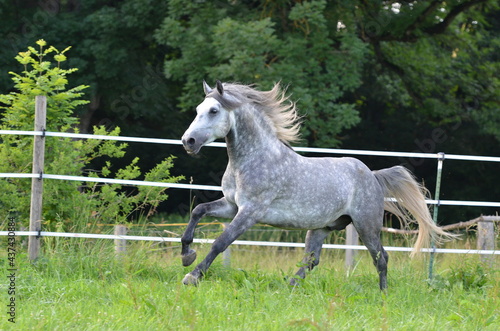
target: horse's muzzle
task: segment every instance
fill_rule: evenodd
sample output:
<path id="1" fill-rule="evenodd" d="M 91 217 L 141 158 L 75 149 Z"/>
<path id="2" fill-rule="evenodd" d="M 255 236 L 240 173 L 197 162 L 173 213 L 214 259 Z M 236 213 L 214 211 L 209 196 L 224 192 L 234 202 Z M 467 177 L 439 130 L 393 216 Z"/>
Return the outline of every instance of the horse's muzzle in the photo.
<path id="1" fill-rule="evenodd" d="M 190 134 L 184 134 L 181 140 L 184 147 L 184 148 L 188 154 L 193 155 L 194 155 L 198 154 L 200 150 L 203 146 L 206 140 L 206 136 L 205 138 L 204 135 L 199 135 L 194 132 Z"/>
<path id="2" fill-rule="evenodd" d="M 182 142 L 185 149 L 191 149 L 191 148 L 195 143 L 195 139 L 193 138 L 189 138 L 187 139 L 182 139 Z"/>
<path id="3" fill-rule="evenodd" d="M 196 142 L 194 138 L 190 138 L 186 139 L 182 139 L 182 143 L 184 148 L 188 154 L 196 154 L 199 152 L 199 148 L 196 148 L 195 146 Z"/>

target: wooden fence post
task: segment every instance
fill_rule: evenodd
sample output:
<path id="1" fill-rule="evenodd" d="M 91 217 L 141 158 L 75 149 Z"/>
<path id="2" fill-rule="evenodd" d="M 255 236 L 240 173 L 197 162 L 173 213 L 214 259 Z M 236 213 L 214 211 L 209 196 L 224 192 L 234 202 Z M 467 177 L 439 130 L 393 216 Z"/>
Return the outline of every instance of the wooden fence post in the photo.
<path id="1" fill-rule="evenodd" d="M 477 250 L 495 250 L 495 236 L 494 225 L 493 221 L 486 221 L 482 220 L 477 223 Z M 494 260 L 494 256 L 489 254 L 481 254 L 481 262 L 492 264 Z"/>
<path id="2" fill-rule="evenodd" d="M 359 245 L 359 240 L 358 242 L 359 237 L 357 232 L 352 223 L 346 227 L 346 245 Z M 356 250 L 348 249 L 346 249 L 345 256 L 345 264 L 348 269 L 352 269 L 353 268 L 355 264 L 355 260 Z"/>
<path id="3" fill-rule="evenodd" d="M 114 240 L 115 244 L 115 252 L 118 256 L 125 253 L 126 251 L 126 247 L 127 243 L 126 239 L 116 239 Z M 124 225 L 115 225 L 114 230 L 114 235 L 118 235 L 122 236 L 127 234 L 127 227 Z"/>
<path id="4" fill-rule="evenodd" d="M 44 169 L 44 158 L 45 140 L 43 135 L 41 136 L 34 136 L 33 151 L 33 158 L 32 173 L 40 176 L 36 178 L 32 178 L 31 200 L 30 209 L 30 222 L 29 231 L 41 231 L 42 208 L 43 196 L 43 181 L 42 176 Z M 46 108 L 47 102 L 45 96 L 36 96 L 35 101 L 35 120 L 34 131 L 45 131 L 46 123 Z M 28 247 L 28 257 L 32 261 L 38 258 L 40 247 L 40 236 L 29 236 Z"/>

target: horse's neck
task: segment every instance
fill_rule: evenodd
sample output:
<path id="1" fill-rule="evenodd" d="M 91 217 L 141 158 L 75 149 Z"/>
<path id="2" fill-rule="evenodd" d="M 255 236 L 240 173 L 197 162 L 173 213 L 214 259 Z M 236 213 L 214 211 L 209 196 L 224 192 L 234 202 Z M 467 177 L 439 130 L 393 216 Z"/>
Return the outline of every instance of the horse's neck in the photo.
<path id="1" fill-rule="evenodd" d="M 263 117 L 265 116 L 254 109 L 239 109 L 234 112 L 234 122 L 230 131 L 226 138 L 229 158 L 233 161 L 238 160 L 243 160 L 249 158 L 259 158 L 255 154 L 262 156 L 284 146 L 284 145 L 276 136 L 268 120 Z"/>

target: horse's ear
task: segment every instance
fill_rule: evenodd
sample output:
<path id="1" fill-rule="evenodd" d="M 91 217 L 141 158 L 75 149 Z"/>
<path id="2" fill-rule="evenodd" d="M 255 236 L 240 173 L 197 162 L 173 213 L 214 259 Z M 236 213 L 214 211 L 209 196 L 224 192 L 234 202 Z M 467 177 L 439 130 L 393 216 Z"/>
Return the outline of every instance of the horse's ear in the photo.
<path id="1" fill-rule="evenodd" d="M 223 90 L 223 85 L 221 81 L 217 80 L 216 82 L 216 86 L 218 93 L 222 96 L 224 91 Z"/>
<path id="2" fill-rule="evenodd" d="M 206 80 L 203 80 L 203 87 L 205 95 L 207 95 L 212 92 L 212 90 L 209 85 L 204 81 Z"/>

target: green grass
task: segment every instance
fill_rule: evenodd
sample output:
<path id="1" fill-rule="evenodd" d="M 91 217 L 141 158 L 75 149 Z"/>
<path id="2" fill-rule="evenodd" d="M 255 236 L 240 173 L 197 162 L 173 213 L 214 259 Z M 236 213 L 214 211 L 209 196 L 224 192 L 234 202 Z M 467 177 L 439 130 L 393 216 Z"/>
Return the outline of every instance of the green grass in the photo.
<path id="1" fill-rule="evenodd" d="M 22 253 L 17 255 L 18 271 L 16 282 L 16 321 L 15 329 L 4 312 L 0 320 L 0 329 L 35 330 L 346 330 L 498 330 L 500 326 L 500 276 L 495 267 L 487 267 L 480 264 L 477 256 L 452 255 L 438 256 L 436 263 L 436 279 L 430 284 L 427 280 L 427 262 L 425 258 L 410 260 L 405 253 L 390 253 L 389 288 L 387 295 L 379 291 L 376 271 L 365 251 L 359 254 L 358 263 L 353 271 L 346 272 L 341 251 L 326 251 L 320 266 L 310 273 L 300 287 L 293 288 L 287 285 L 285 278 L 292 275 L 301 257 L 302 249 L 251 248 L 233 247 L 231 254 L 231 267 L 223 266 L 219 257 L 198 287 L 181 286 L 182 277 L 193 268 L 181 267 L 178 245 L 167 247 L 146 243 L 132 243 L 124 256 L 115 258 L 111 241 L 72 239 L 45 239 L 44 254 L 35 264 L 30 264 Z M 0 284 L 2 308 L 8 301 L 6 277 Z M 200 258 L 205 255 L 209 245 L 197 246 Z M 6 257 L 1 255 L 0 266 L 6 271 Z"/>

